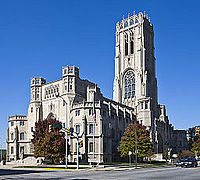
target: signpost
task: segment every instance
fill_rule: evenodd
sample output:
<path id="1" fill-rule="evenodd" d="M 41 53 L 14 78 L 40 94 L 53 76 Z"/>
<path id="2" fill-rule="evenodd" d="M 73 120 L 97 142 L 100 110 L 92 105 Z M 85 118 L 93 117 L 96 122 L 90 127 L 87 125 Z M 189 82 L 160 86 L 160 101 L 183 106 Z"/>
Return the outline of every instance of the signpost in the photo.
<path id="1" fill-rule="evenodd" d="M 58 123 L 53 123 L 52 126 L 53 127 L 60 129 L 62 129 L 62 125 Z"/>

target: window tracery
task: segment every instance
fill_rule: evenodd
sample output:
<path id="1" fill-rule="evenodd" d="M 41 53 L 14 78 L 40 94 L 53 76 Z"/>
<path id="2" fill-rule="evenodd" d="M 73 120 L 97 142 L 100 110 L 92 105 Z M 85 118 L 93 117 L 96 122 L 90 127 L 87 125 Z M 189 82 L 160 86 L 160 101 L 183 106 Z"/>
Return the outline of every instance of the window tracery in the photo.
<path id="1" fill-rule="evenodd" d="M 52 85 L 48 87 L 45 88 L 45 99 L 49 98 L 56 97 L 56 94 L 59 93 L 59 85 L 58 84 L 56 85 Z"/>
<path id="2" fill-rule="evenodd" d="M 124 77 L 124 83 L 125 87 L 124 85 L 124 90 L 125 94 L 124 95 L 125 99 L 133 98 L 135 95 L 135 77 L 133 71 L 129 70 L 130 71 L 127 71 Z"/>

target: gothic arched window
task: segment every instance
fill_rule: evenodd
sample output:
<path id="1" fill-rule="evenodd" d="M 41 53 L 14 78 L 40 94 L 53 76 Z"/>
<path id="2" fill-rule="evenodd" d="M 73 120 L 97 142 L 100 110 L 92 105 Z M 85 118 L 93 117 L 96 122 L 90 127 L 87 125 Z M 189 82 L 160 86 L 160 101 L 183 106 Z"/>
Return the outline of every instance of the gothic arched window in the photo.
<path id="1" fill-rule="evenodd" d="M 128 22 L 126 20 L 124 27 L 128 27 Z"/>
<path id="2" fill-rule="evenodd" d="M 124 37 L 125 41 L 125 56 L 129 55 L 128 54 L 128 35 L 126 33 Z"/>
<path id="3" fill-rule="evenodd" d="M 133 54 L 134 52 L 134 35 L 132 31 L 130 33 L 130 53 Z"/>
<path id="4" fill-rule="evenodd" d="M 133 25 L 134 23 L 132 19 L 130 21 L 130 25 Z"/>
<path id="5" fill-rule="evenodd" d="M 133 71 L 129 70 L 130 71 L 127 71 L 124 77 L 125 93 L 125 99 L 133 98 L 135 95 L 135 77 Z"/>

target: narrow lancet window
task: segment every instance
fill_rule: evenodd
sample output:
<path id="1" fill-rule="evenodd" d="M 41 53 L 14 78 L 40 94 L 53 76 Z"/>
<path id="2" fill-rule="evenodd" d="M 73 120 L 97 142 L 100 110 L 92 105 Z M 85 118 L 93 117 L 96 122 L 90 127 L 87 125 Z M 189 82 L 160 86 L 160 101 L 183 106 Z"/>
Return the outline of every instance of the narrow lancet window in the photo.
<path id="1" fill-rule="evenodd" d="M 128 54 L 128 37 L 126 33 L 125 38 L 125 56 L 129 55 Z"/>
<path id="2" fill-rule="evenodd" d="M 134 41 L 133 32 L 131 32 L 130 35 L 130 53 L 133 54 L 134 52 Z"/>
<path id="3" fill-rule="evenodd" d="M 130 43 L 131 54 L 135 53 L 134 52 L 134 43 L 132 39 Z"/>

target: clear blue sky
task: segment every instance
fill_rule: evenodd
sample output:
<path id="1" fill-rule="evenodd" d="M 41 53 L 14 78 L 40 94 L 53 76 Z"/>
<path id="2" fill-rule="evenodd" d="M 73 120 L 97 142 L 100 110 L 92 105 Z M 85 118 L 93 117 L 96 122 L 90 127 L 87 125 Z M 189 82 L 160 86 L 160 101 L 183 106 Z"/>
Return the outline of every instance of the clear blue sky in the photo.
<path id="1" fill-rule="evenodd" d="M 123 15 L 127 16 L 128 13 L 144 11 L 151 16 L 151 21 L 154 25 L 155 37 L 155 52 L 157 63 L 156 67 L 157 71 L 159 103 L 166 104 L 170 122 L 178 129 L 184 129 L 199 124 L 200 100 L 200 85 L 199 81 L 200 73 L 199 69 L 200 65 L 200 37 L 199 33 L 200 25 L 199 8 L 200 4 L 198 1 L 178 0 L 170 0 L 166 1 L 154 0 L 119 0 L 84 0 L 41 0 L 2 0 L 0 3 L 0 56 L 1 68 L 0 75 L 1 79 L 0 98 L 0 142 L 5 141 L 8 124 L 7 122 L 8 116 L 18 114 L 26 114 L 30 97 L 30 78 L 34 76 L 40 76 L 46 78 L 48 82 L 55 80 L 61 77 L 61 70 L 62 66 L 73 65 L 80 67 L 80 77 L 97 83 L 104 95 L 109 98 L 112 98 L 112 89 L 114 74 L 114 64 L 115 26 L 116 22 L 121 20 Z"/>

